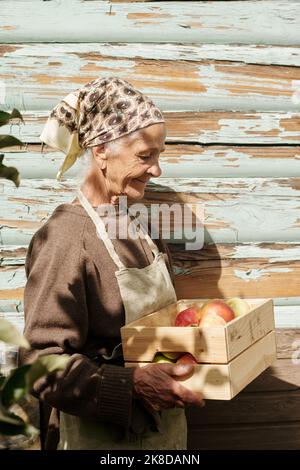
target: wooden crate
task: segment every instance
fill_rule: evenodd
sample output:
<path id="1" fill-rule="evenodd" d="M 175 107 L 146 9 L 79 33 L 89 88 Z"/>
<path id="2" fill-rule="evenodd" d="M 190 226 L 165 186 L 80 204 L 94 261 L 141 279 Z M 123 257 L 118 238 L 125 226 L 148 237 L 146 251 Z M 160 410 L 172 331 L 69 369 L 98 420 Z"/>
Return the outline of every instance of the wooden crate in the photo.
<path id="1" fill-rule="evenodd" d="M 197 393 L 201 393 L 205 399 L 222 400 L 230 400 L 276 360 L 276 343 L 275 338 L 273 304 L 272 300 L 253 299 L 247 300 L 251 308 L 248 314 L 235 319 L 224 326 L 215 326 L 207 328 L 191 327 L 176 327 L 172 326 L 178 312 L 192 305 L 201 306 L 206 299 L 179 300 L 167 307 L 126 325 L 121 330 L 124 357 L 126 366 L 143 366 L 152 361 L 157 352 L 189 352 L 194 356 L 199 364 L 195 365 L 193 375 L 181 383 Z"/>
<path id="2" fill-rule="evenodd" d="M 207 328 L 189 327 L 174 327 L 176 314 L 185 308 L 194 305 L 199 307 L 208 299 L 190 299 L 188 300 L 180 300 L 160 310 L 128 324 L 121 328 L 123 351 L 125 361 L 144 362 L 151 362 L 157 352 L 168 352 L 172 351 L 185 352 L 192 354 L 199 363 L 215 363 L 226 364 L 250 346 L 275 328 L 274 322 L 273 301 L 268 299 L 255 299 L 247 300 L 251 308 L 248 314 L 235 319 L 224 326 L 215 326 Z"/>

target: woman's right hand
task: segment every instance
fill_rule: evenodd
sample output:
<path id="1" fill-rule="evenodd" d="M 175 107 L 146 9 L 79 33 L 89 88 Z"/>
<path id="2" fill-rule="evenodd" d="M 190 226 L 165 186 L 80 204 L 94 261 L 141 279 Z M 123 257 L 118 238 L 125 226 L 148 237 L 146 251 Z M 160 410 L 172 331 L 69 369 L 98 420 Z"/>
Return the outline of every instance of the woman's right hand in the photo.
<path id="1" fill-rule="evenodd" d="M 136 367 L 133 375 L 134 387 L 134 396 L 138 397 L 144 402 L 146 406 L 155 411 L 159 411 L 170 408 L 179 407 L 183 408 L 187 405 L 203 406 L 204 404 L 202 396 L 193 392 L 187 388 L 183 386 L 177 378 L 183 379 L 187 376 L 191 376 L 195 366 L 186 364 L 178 365 L 177 364 L 151 364 L 141 367 Z"/>

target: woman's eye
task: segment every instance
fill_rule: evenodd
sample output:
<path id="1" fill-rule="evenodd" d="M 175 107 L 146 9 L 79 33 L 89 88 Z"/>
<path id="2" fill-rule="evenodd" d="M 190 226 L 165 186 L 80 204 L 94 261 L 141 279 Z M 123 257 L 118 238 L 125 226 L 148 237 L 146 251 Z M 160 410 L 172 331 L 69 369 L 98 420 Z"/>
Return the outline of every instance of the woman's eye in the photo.
<path id="1" fill-rule="evenodd" d="M 151 157 L 150 155 L 140 155 L 139 157 L 143 159 L 147 159 Z"/>

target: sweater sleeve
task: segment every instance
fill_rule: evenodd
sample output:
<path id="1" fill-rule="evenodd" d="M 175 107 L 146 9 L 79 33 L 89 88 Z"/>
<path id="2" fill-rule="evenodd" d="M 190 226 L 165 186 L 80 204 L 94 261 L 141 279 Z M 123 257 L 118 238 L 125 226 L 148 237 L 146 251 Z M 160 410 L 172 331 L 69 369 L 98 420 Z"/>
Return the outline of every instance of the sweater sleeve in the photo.
<path id="1" fill-rule="evenodd" d="M 24 295 L 25 327 L 24 334 L 31 346 L 30 350 L 20 349 L 20 364 L 29 364 L 40 356 L 48 354 L 70 354 L 70 359 L 65 370 L 49 374 L 36 381 L 32 393 L 40 400 L 61 411 L 79 416 L 90 417 L 128 427 L 131 419 L 133 379 L 133 369 L 111 365 L 104 365 L 100 367 L 80 352 L 87 338 L 89 322 L 85 292 L 85 268 L 82 253 L 82 240 L 84 229 L 84 223 L 75 236 L 69 231 L 67 222 L 61 232 L 50 224 L 46 223 L 35 235 L 30 243 L 25 265 L 27 280 Z"/>

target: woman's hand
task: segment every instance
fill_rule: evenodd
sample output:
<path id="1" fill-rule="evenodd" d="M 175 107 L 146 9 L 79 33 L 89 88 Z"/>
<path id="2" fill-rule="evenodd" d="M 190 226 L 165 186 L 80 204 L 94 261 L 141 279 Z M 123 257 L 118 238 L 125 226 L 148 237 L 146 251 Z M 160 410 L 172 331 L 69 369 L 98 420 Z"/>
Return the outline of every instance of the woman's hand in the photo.
<path id="1" fill-rule="evenodd" d="M 183 408 L 186 405 L 191 405 L 204 406 L 203 397 L 196 394 L 185 387 L 175 378 L 179 378 L 183 379 L 187 376 L 191 376 L 195 366 L 184 364 L 185 365 L 159 364 L 150 364 L 143 367 L 137 367 L 134 372 L 133 376 L 134 384 L 134 395 L 142 400 L 148 408 L 157 411 L 170 408 L 179 407 Z"/>

